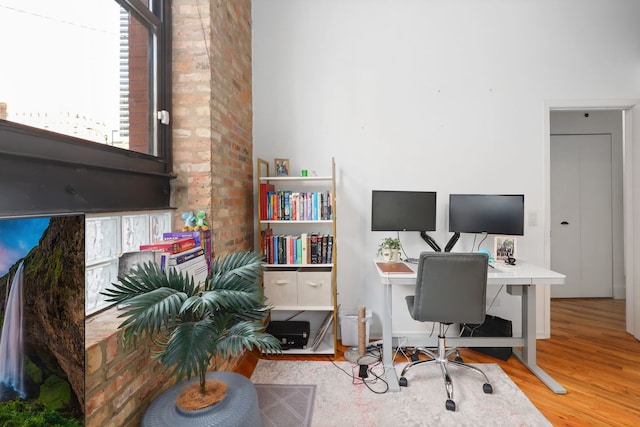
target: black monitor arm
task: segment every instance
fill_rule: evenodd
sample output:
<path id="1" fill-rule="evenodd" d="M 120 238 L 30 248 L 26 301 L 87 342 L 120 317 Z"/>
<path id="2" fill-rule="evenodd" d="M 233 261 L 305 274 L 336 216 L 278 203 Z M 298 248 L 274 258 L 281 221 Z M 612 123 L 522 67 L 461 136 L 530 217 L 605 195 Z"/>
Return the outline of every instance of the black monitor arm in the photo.
<path id="1" fill-rule="evenodd" d="M 455 232 L 453 236 L 450 239 L 445 247 L 445 252 L 450 252 L 453 247 L 454 247 L 460 236 L 460 234 L 459 232 Z"/>
<path id="2" fill-rule="evenodd" d="M 425 231 L 420 231 L 420 235 L 425 242 L 436 252 L 441 252 L 441 249 L 434 239 L 428 235 Z"/>

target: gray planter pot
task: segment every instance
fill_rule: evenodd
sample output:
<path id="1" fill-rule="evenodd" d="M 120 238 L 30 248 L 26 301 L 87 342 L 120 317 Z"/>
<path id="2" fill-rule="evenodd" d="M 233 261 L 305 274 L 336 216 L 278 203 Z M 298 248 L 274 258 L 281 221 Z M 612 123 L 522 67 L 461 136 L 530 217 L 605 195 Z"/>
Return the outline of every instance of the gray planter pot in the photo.
<path id="1" fill-rule="evenodd" d="M 208 379 L 215 379 L 227 383 L 227 394 L 223 400 L 205 409 L 194 411 L 185 411 L 179 408 L 176 404 L 177 397 L 187 384 L 197 381 L 197 379 L 179 383 L 169 388 L 154 400 L 145 413 L 141 425 L 143 427 L 175 427 L 179 426 L 200 427 L 259 427 L 263 425 L 261 419 L 256 388 L 250 380 L 242 375 L 231 372 L 213 372 L 206 375 Z"/>

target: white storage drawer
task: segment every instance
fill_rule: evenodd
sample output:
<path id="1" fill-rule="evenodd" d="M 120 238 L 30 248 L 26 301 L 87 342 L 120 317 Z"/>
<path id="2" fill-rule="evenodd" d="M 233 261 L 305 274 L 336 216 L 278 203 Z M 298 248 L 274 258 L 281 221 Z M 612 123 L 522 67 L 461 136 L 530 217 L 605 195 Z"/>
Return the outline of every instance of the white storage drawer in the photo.
<path id="1" fill-rule="evenodd" d="M 297 299 L 297 270 L 280 270 L 268 271 L 264 271 L 264 291 L 265 295 L 268 299 L 267 304 L 275 306 L 294 306 L 298 304 Z"/>
<path id="2" fill-rule="evenodd" d="M 297 273 L 297 277 L 298 305 L 303 306 L 332 306 L 332 275 L 330 269 L 310 269 L 300 268 Z"/>

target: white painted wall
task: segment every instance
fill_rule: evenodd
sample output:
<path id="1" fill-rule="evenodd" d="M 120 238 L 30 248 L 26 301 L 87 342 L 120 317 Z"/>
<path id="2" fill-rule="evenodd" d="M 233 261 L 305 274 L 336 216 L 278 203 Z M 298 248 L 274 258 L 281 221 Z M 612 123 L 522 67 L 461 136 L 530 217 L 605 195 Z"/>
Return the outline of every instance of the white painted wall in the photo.
<path id="1" fill-rule="evenodd" d="M 518 238 L 518 257 L 541 265 L 549 258 L 546 235 L 548 209 L 547 178 L 548 105 L 556 100 L 640 99 L 640 2 L 633 0 L 504 1 L 443 0 L 253 0 L 253 52 L 254 156 L 267 159 L 290 158 L 292 174 L 303 168 L 329 174 L 331 155 L 336 159 L 339 188 L 337 198 L 339 260 L 338 281 L 339 301 L 344 309 L 365 305 L 375 313 L 370 336 L 380 336 L 381 293 L 371 264 L 380 239 L 391 234 L 370 231 L 371 189 L 438 191 L 438 231 L 430 233 L 443 247 L 448 239 L 447 206 L 448 193 L 525 193 L 525 217 L 537 216 L 537 226 L 527 222 L 524 236 Z M 520 333 L 519 310 L 514 297 L 503 295 L 492 313 L 514 320 L 514 333 Z M 401 233 L 403 244 L 411 257 L 429 248 L 416 233 Z M 472 236 L 464 235 L 455 248 L 459 251 L 471 249 Z M 544 319 L 540 319 L 539 334 L 544 332 Z M 482 246 L 490 250 L 492 242 Z"/>

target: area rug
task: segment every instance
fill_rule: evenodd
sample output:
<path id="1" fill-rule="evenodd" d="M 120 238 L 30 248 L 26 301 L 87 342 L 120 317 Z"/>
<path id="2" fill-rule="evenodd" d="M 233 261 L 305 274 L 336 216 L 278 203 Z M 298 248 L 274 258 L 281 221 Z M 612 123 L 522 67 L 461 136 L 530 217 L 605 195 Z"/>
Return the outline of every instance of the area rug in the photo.
<path id="1" fill-rule="evenodd" d="M 264 427 L 307 427 L 311 426 L 311 420 L 314 403 L 316 386 L 312 385 L 268 384 L 255 384 L 257 389 L 260 412 Z"/>
<path id="2" fill-rule="evenodd" d="M 398 392 L 386 392 L 386 383 L 375 375 L 382 375 L 382 366 L 371 366 L 367 378 L 363 381 L 358 375 L 358 366 L 348 362 L 286 361 L 260 359 L 251 378 L 253 384 L 307 384 L 316 386 L 311 426 L 323 427 L 340 426 L 360 427 L 421 426 L 552 426 L 497 364 L 476 365 L 485 371 L 493 386 L 493 394 L 483 394 L 482 383 L 473 373 L 451 367 L 454 384 L 454 397 L 457 407 L 456 413 L 445 409 L 446 394 L 440 371 L 437 367 L 417 367 L 408 372 L 409 386 Z M 400 372 L 404 364 L 398 364 L 395 371 Z"/>

